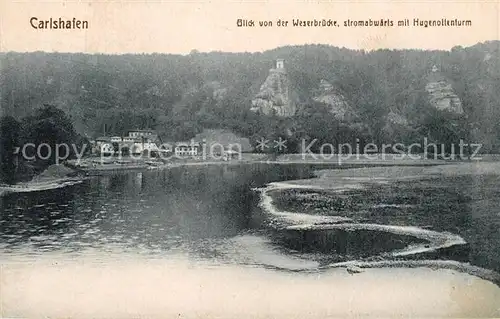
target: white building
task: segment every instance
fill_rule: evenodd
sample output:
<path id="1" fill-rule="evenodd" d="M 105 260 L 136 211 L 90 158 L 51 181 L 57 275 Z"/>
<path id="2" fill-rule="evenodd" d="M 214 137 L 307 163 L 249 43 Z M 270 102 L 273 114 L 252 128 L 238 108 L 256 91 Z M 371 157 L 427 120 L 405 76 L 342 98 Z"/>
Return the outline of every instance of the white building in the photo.
<path id="1" fill-rule="evenodd" d="M 122 141 L 126 143 L 134 143 L 136 140 L 136 138 L 132 137 L 123 137 Z"/>
<path id="2" fill-rule="evenodd" d="M 190 142 L 177 142 L 174 148 L 174 152 L 177 158 L 178 157 L 197 156 L 199 152 L 200 145 L 198 143 Z"/>
<path id="3" fill-rule="evenodd" d="M 284 69 L 284 59 L 277 59 L 276 62 L 276 69 Z"/>
<path id="4" fill-rule="evenodd" d="M 158 147 L 155 143 L 151 142 L 143 142 L 137 141 L 135 142 L 134 142 L 130 149 L 132 154 L 140 154 L 146 151 L 149 152 L 158 152 L 160 151 Z"/>
<path id="5" fill-rule="evenodd" d="M 129 152 L 135 155 L 142 154 L 146 151 L 153 152 L 158 152 L 160 151 L 156 143 L 158 136 L 151 131 L 147 130 L 135 130 L 133 131 L 129 131 L 128 136 L 123 137 L 121 136 L 104 137 L 100 137 L 96 139 L 96 149 L 102 154 L 114 154 L 114 149 L 113 144 L 118 143 L 118 149 L 124 152 Z"/>
<path id="6" fill-rule="evenodd" d="M 154 133 L 152 131 L 148 130 L 136 130 L 132 131 L 129 131 L 129 137 L 136 137 L 134 138 L 140 137 L 144 137 L 149 138 L 153 137 Z"/>

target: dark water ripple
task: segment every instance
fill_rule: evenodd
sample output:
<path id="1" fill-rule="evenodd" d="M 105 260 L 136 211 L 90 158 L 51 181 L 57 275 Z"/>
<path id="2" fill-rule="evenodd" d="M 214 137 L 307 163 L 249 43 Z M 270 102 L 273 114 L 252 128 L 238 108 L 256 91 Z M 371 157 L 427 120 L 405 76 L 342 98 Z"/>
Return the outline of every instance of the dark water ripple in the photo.
<path id="1" fill-rule="evenodd" d="M 5 256 L 16 254 L 36 255 L 49 252 L 76 253 L 90 249 L 113 252 L 138 252 L 153 256 L 181 253 L 197 258 L 228 262 L 284 265 L 290 268 L 290 261 L 279 260 L 280 256 L 287 256 L 297 261 L 296 269 L 302 269 L 302 262 L 312 261 L 306 268 L 361 259 L 372 262 L 386 261 L 389 252 L 409 246 L 423 244 L 423 240 L 415 237 L 369 230 L 348 231 L 344 229 L 278 230 L 269 226 L 269 216 L 258 207 L 260 196 L 251 189 L 265 186 L 269 182 L 313 177 L 314 166 L 294 165 L 234 165 L 178 168 L 166 171 L 135 172 L 93 178 L 81 184 L 57 190 L 29 193 L 10 194 L 0 197 L 0 253 Z M 404 226 L 416 226 L 438 232 L 446 232 L 461 236 L 468 243 L 464 248 L 443 250 L 436 254 L 426 254 L 422 258 L 463 261 L 500 272 L 500 214 L 498 210 L 500 198 L 500 177 L 493 175 L 430 178 L 366 185 L 362 188 L 340 192 L 317 189 L 288 189 L 273 193 L 277 209 L 307 216 L 330 217 L 340 216 L 357 223 Z"/>

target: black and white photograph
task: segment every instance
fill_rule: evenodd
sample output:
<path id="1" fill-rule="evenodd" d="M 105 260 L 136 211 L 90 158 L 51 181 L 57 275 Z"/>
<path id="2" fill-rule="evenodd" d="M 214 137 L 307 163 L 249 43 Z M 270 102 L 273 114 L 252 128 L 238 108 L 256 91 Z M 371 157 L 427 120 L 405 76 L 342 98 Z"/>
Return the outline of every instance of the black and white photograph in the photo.
<path id="1" fill-rule="evenodd" d="M 152 318 L 500 318 L 500 53 L 499 2 L 334 2 L 124 1 L 4 1 L 0 13 L 0 318 Z"/>

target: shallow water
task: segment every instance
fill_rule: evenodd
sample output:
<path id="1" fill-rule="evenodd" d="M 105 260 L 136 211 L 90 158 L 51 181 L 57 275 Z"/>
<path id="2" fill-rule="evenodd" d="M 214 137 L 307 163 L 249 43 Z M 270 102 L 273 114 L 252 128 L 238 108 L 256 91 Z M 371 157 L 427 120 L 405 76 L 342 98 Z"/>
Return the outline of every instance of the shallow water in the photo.
<path id="1" fill-rule="evenodd" d="M 328 177 L 328 185 L 317 180 L 303 181 L 314 176 L 314 170 L 326 166 L 257 164 L 249 165 L 182 167 L 164 171 L 133 172 L 92 178 L 78 185 L 40 192 L 7 194 L 0 198 L 0 252 L 4 270 L 2 280 L 10 295 L 5 304 L 10 314 L 29 314 L 34 304 L 62 299 L 60 293 L 42 297 L 46 276 L 62 281 L 80 273 L 91 286 L 79 281 L 67 281 L 68 297 L 89 293 L 99 285 L 118 286 L 121 276 L 151 276 L 149 296 L 154 297 L 154 280 L 171 280 L 181 274 L 200 279 L 200 283 L 215 284 L 210 279 L 201 279 L 207 269 L 220 268 L 218 274 L 246 278 L 242 285 L 233 287 L 235 293 L 250 294 L 280 287 L 283 274 L 291 280 L 322 291 L 346 275 L 344 262 L 364 262 L 366 267 L 379 264 L 395 266 L 388 272 L 396 275 L 398 267 L 424 267 L 454 269 L 440 271 L 435 283 L 429 282 L 410 298 L 418 298 L 434 284 L 451 290 L 448 275 L 458 276 L 458 271 L 469 272 L 494 281 L 497 274 L 466 266 L 470 264 L 492 270 L 500 271 L 500 196 L 500 176 L 490 169 L 478 174 L 460 174 L 456 168 L 374 168 L 330 170 L 319 174 Z M 500 299 L 497 290 L 482 282 L 476 291 L 483 299 L 489 315 L 496 314 L 494 306 Z M 472 314 L 446 304 L 464 297 L 451 298 L 448 289 L 434 315 Z M 79 308 L 79 313 L 99 317 L 122 312 L 115 304 L 90 314 Z M 430 278 L 425 270 L 407 270 L 400 277 Z M 386 273 L 366 269 L 364 280 L 373 281 Z M 366 316 L 363 306 L 359 303 L 343 310 Z M 139 303 L 136 310 L 159 307 L 161 300 L 157 304 Z M 211 288 L 197 293 L 199 298 L 219 291 Z M 95 271 L 110 273 L 110 279 L 95 278 Z M 29 300 L 16 309 L 14 297 Z M 45 312 L 56 317 L 64 314 L 48 307 Z M 354 280 L 343 288 L 353 289 L 361 282 Z M 261 289 L 247 286 L 252 281 L 261 282 Z M 136 293 L 125 293 L 124 300 L 137 298 Z M 324 276 L 325 282 L 315 283 L 314 276 Z M 404 289 L 402 285 L 388 281 L 388 285 Z M 467 283 L 458 289 L 467 295 Z M 142 291 L 148 287 L 148 282 L 140 282 Z M 272 314 L 269 304 L 263 313 Z M 210 313 L 203 307 L 201 314 Z M 378 300 L 381 305 L 390 300 Z"/>
<path id="2" fill-rule="evenodd" d="M 329 183 L 336 179 L 335 186 L 347 185 L 341 192 L 330 187 L 318 187 L 320 181 L 309 186 L 301 184 L 299 188 L 288 188 L 286 183 L 275 192 L 271 191 L 277 211 L 287 210 L 293 214 L 306 212 L 314 217 L 328 218 L 332 216 L 341 216 L 349 219 L 351 223 L 389 225 L 405 227 L 412 226 L 420 228 L 422 232 L 431 230 L 453 239 L 457 243 L 462 239 L 466 244 L 454 249 L 443 250 L 423 256 L 438 259 L 451 259 L 470 263 L 474 265 L 500 271 L 500 190 L 500 166 L 497 170 L 487 169 L 484 174 L 471 174 L 470 172 L 481 171 L 481 164 L 463 164 L 461 172 L 455 165 L 449 167 L 429 168 L 396 167 L 392 168 L 373 168 L 374 174 L 381 174 L 376 179 L 359 177 L 353 180 L 345 175 L 360 174 L 367 174 L 371 169 L 356 169 L 340 171 L 335 178 L 335 171 L 327 171 Z M 420 175 L 414 175 L 416 170 L 420 170 Z"/>

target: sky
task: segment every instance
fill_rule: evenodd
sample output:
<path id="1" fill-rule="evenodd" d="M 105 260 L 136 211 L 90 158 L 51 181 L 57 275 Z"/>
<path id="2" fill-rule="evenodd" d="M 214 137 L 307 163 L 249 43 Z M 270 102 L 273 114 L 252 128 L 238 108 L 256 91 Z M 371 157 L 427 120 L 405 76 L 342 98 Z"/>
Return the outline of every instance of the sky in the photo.
<path id="1" fill-rule="evenodd" d="M 199 51 L 256 52 L 275 48 L 280 46 L 318 43 L 350 48 L 370 50 L 381 48 L 399 49 L 406 48 L 450 50 L 455 45 L 470 46 L 480 42 L 499 39 L 500 29 L 500 1 L 431 1 L 423 0 L 403 1 L 369 0 L 350 2 L 346 1 L 248 0 L 180 0 L 174 1 L 146 0 L 0 0 L 0 51 L 29 51 L 104 53 L 114 54 L 131 53 L 176 53 L 185 54 L 195 49 Z M 472 27 L 343 27 L 344 20 L 392 19 L 396 25 L 398 20 L 416 18 L 423 20 L 444 19 L 472 20 Z M 38 30 L 31 27 L 30 20 L 33 16 L 41 20 L 53 18 L 88 20 L 89 26 L 87 30 Z M 341 27 L 292 27 L 292 19 L 329 19 L 338 21 Z M 269 20 L 273 22 L 273 27 L 237 27 L 237 19 L 247 19 L 255 22 Z M 276 25 L 277 19 L 288 20 L 290 24 L 286 27 Z"/>

